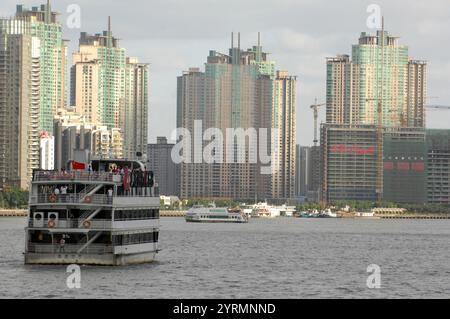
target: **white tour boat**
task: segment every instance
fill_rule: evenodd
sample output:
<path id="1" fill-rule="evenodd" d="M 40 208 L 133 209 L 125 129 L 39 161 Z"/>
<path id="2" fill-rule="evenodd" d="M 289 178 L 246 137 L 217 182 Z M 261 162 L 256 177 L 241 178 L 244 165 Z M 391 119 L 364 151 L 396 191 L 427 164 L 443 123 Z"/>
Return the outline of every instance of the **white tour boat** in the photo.
<path id="1" fill-rule="evenodd" d="M 266 202 L 261 202 L 251 206 L 252 211 L 251 216 L 257 218 L 266 218 L 289 217 L 293 217 L 296 212 L 296 206 L 290 206 L 285 205 L 278 206 L 270 205 Z"/>
<path id="2" fill-rule="evenodd" d="M 144 165 L 138 161 L 114 160 L 93 160 L 87 170 L 50 171 L 34 170 L 30 191 L 28 224 L 26 228 L 25 264 L 81 264 L 104 265 L 122 265 L 149 262 L 153 261 L 158 251 L 159 223 L 159 208 L 160 204 L 158 190 L 153 179 L 153 173 L 146 170 Z"/>
<path id="3" fill-rule="evenodd" d="M 253 205 L 253 210 L 252 217 L 259 218 L 274 218 L 282 216 L 280 211 L 277 207 L 269 205 L 267 202 L 261 202 Z"/>
<path id="4" fill-rule="evenodd" d="M 192 222 L 215 223 L 247 223 L 248 219 L 245 214 L 239 211 L 235 210 L 231 210 L 227 208 L 205 207 L 203 206 L 195 205 L 187 212 L 185 218 L 186 222 Z"/>

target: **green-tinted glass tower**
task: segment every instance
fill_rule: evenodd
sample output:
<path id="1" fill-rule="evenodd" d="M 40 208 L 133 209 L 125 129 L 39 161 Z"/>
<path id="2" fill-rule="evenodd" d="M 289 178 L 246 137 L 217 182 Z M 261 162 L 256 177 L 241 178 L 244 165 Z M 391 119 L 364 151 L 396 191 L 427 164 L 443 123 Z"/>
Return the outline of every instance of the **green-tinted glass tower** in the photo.
<path id="1" fill-rule="evenodd" d="M 118 39 L 113 36 L 111 29 L 111 19 L 108 18 L 108 30 L 92 36 L 82 31 L 79 42 L 79 51 L 73 54 L 73 65 L 71 69 L 71 104 L 79 114 L 83 114 L 92 124 L 106 126 L 110 129 L 119 129 L 123 137 L 124 148 L 123 153 L 126 158 L 135 158 L 138 153 L 146 154 L 148 130 L 148 64 L 141 63 L 135 58 L 127 58 L 125 48 L 120 47 Z"/>
<path id="2" fill-rule="evenodd" d="M 39 49 L 40 53 L 39 66 L 40 87 L 39 91 L 40 101 L 39 113 L 40 121 L 40 132 L 46 132 L 53 133 L 53 118 L 58 108 L 64 108 L 66 105 L 66 85 L 67 63 L 67 53 L 66 44 L 62 37 L 62 29 L 61 25 L 57 20 L 57 13 L 51 11 L 50 1 L 40 6 L 27 9 L 22 5 L 17 5 L 16 18 L 25 19 L 31 23 L 31 35 L 39 39 L 40 44 Z"/>
<path id="3" fill-rule="evenodd" d="M 408 46 L 399 45 L 396 37 L 391 36 L 388 32 L 384 32 L 384 39 L 382 39 L 383 32 L 378 31 L 376 35 L 371 35 L 364 32 L 360 35 L 359 43 L 352 46 L 352 60 L 347 54 L 327 59 L 327 124 L 357 124 L 366 125 L 377 124 L 378 119 L 377 106 L 380 99 L 382 100 L 383 114 L 383 127 L 423 127 L 425 123 L 423 112 L 426 98 L 426 62 L 410 60 L 408 56 Z"/>
<path id="4" fill-rule="evenodd" d="M 196 68 L 191 69 L 178 78 L 177 127 L 186 129 L 194 135 L 196 121 L 202 121 L 202 133 L 211 128 L 218 128 L 225 138 L 228 129 L 241 129 L 246 132 L 244 161 L 239 161 L 237 151 L 231 158 L 226 146 L 237 150 L 239 141 L 224 141 L 224 154 L 219 155 L 224 162 L 206 163 L 194 145 L 192 138 L 192 159 L 194 163 L 181 163 L 180 168 L 180 193 L 183 198 L 202 197 L 244 199 L 284 199 L 293 197 L 295 177 L 295 136 L 296 78 L 275 70 L 275 63 L 269 60 L 267 53 L 263 52 L 260 43 L 247 50 L 241 50 L 240 36 L 236 47 L 233 40 L 228 54 L 220 53 L 214 50 L 210 52 L 203 72 Z M 249 143 L 258 143 L 267 144 L 273 170 L 271 174 L 261 174 L 261 162 L 254 163 L 250 160 L 252 153 Z M 265 140 L 260 134 L 257 141 L 251 140 L 251 131 L 258 133 L 260 128 L 271 130 Z M 280 135 L 272 134 L 272 129 L 277 129 Z M 204 141 L 203 147 L 208 146 L 209 142 Z"/>

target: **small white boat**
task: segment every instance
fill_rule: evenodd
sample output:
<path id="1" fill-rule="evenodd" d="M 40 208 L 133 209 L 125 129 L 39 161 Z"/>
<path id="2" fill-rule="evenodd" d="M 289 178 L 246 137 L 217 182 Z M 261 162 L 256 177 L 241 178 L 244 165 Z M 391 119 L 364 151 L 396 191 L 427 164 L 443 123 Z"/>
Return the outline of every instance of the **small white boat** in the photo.
<path id="1" fill-rule="evenodd" d="M 294 216 L 296 213 L 296 207 L 294 206 L 288 206 L 284 204 L 285 205 L 283 205 L 279 207 L 280 212 L 280 216 L 285 217 L 294 217 Z"/>
<path id="2" fill-rule="evenodd" d="M 253 207 L 245 206 L 242 208 L 242 212 L 248 220 L 249 219 L 252 217 L 253 210 Z"/>
<path id="3" fill-rule="evenodd" d="M 281 213 L 279 209 L 279 208 L 270 205 L 266 202 L 263 202 L 253 205 L 253 208 L 252 217 L 261 218 L 275 218 L 280 217 Z"/>
<path id="4" fill-rule="evenodd" d="M 336 218 L 338 217 L 336 213 L 332 212 L 331 209 L 327 209 L 323 211 L 322 212 L 319 217 L 324 218 Z"/>
<path id="5" fill-rule="evenodd" d="M 185 218 L 186 222 L 212 223 L 248 223 L 248 219 L 245 214 L 239 211 L 234 210 L 230 210 L 227 208 L 205 207 L 203 206 L 193 206 L 186 214 Z"/>

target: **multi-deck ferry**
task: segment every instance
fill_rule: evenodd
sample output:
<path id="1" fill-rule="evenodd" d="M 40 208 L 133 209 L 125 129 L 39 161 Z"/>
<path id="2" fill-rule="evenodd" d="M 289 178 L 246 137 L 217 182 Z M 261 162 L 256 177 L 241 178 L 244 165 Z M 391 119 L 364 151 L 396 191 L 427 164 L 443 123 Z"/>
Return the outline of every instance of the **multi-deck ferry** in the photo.
<path id="1" fill-rule="evenodd" d="M 86 170 L 46 171 L 38 170 L 34 172 L 30 190 L 28 224 L 26 228 L 25 264 L 82 264 L 105 265 L 122 265 L 149 262 L 153 261 L 158 250 L 159 220 L 159 195 L 153 179 L 153 173 L 146 170 L 145 166 L 140 161 L 112 160 L 93 160 Z"/>
<path id="2" fill-rule="evenodd" d="M 289 217 L 293 217 L 296 212 L 295 206 L 288 206 L 284 204 L 282 206 L 278 206 L 270 205 L 266 202 L 262 202 L 249 206 L 243 211 L 250 215 L 254 218 L 266 218 Z"/>

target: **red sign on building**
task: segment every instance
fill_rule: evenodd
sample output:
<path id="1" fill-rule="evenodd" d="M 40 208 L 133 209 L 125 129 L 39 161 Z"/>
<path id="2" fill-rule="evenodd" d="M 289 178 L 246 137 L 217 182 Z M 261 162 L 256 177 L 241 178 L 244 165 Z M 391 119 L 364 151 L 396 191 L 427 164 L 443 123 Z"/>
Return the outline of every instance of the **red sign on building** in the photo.
<path id="1" fill-rule="evenodd" d="M 423 162 L 416 162 L 411 164 L 411 169 L 416 172 L 424 172 L 425 170 L 425 166 Z"/>
<path id="2" fill-rule="evenodd" d="M 407 162 L 398 162 L 397 165 L 397 169 L 401 171 L 409 171 L 410 169 L 410 164 Z"/>
<path id="3" fill-rule="evenodd" d="M 394 163 L 392 162 L 385 162 L 384 165 L 384 169 L 387 170 L 394 170 Z"/>
<path id="4" fill-rule="evenodd" d="M 331 153 L 349 154 L 364 155 L 374 155 L 375 153 L 375 149 L 374 147 L 370 147 L 366 149 L 356 145 L 347 146 L 342 144 L 338 144 L 340 145 L 331 145 L 330 150 Z"/>

